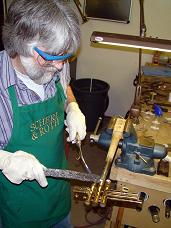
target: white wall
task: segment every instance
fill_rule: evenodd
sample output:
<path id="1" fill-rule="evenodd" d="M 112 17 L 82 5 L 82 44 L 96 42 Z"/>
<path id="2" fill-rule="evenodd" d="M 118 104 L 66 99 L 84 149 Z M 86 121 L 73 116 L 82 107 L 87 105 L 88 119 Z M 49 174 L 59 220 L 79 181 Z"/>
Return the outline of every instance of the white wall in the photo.
<path id="1" fill-rule="evenodd" d="M 131 19 L 129 24 L 106 21 L 90 20 L 86 23 L 81 25 L 82 35 L 82 45 L 77 65 L 77 79 L 86 77 L 91 78 L 95 78 L 103 80 L 110 84 L 109 99 L 110 99 L 109 106 L 106 112 L 106 115 L 125 115 L 133 101 L 135 88 L 133 85 L 133 81 L 138 71 L 138 52 L 132 49 L 126 49 L 112 48 L 114 49 L 106 48 L 96 48 L 90 46 L 90 37 L 93 31 L 98 31 L 118 33 L 126 34 L 139 35 L 139 0 L 132 0 L 132 6 Z M 171 0 L 144 0 L 145 21 L 147 28 L 147 36 L 157 37 L 167 39 L 171 39 L 171 18 L 170 14 L 171 10 Z M 142 64 L 148 61 L 151 61 L 152 57 L 151 53 L 147 53 L 143 54 Z"/>

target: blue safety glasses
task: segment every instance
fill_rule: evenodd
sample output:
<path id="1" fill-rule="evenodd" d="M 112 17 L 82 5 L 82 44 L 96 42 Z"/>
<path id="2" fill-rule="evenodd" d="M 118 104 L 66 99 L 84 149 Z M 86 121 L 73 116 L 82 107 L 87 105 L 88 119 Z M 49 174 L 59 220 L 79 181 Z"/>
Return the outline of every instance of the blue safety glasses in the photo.
<path id="1" fill-rule="evenodd" d="M 46 61 L 64 61 L 72 56 L 72 54 L 57 55 L 50 55 L 48 54 L 36 47 L 34 47 L 34 50 Z"/>

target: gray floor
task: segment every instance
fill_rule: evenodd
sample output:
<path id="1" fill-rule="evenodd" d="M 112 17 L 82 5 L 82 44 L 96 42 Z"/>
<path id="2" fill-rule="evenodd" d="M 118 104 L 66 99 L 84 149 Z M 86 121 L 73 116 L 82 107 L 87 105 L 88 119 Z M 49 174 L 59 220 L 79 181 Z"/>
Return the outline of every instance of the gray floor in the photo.
<path id="1" fill-rule="evenodd" d="M 103 209 L 99 207 L 97 208 L 92 208 L 88 214 L 86 213 L 87 209 L 82 201 L 76 202 L 73 198 L 72 205 L 72 212 L 71 210 L 72 217 L 72 221 L 75 228 L 91 227 L 96 228 L 104 228 L 106 221 L 103 217 L 107 217 L 105 215 L 110 208 L 108 209 L 105 208 Z M 96 174 L 101 175 L 105 164 L 105 160 L 107 152 L 96 144 L 90 144 L 89 139 L 90 133 L 88 133 L 83 143 L 82 148 L 84 156 L 85 159 L 88 165 L 92 172 L 92 173 Z M 85 171 L 81 163 L 76 159 L 78 156 L 78 149 L 76 145 L 70 145 L 69 148 L 69 154 L 68 158 L 69 162 L 69 168 L 72 170 L 78 171 L 85 172 Z M 72 181 L 71 182 L 72 187 L 76 185 L 77 184 Z M 85 183 L 83 182 L 79 182 L 79 185 L 83 185 L 84 187 Z M 86 216 L 87 214 L 87 218 L 86 220 Z"/>

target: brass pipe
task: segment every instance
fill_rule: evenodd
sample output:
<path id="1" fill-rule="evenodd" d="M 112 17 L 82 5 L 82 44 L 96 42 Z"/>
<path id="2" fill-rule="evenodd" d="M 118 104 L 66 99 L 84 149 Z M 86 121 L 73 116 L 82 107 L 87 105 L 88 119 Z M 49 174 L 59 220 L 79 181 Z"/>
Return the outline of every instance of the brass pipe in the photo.
<path id="1" fill-rule="evenodd" d="M 90 191 L 88 195 L 88 197 L 85 202 L 85 205 L 88 206 L 91 204 L 92 196 L 95 190 L 96 184 L 95 182 L 91 187 Z"/>

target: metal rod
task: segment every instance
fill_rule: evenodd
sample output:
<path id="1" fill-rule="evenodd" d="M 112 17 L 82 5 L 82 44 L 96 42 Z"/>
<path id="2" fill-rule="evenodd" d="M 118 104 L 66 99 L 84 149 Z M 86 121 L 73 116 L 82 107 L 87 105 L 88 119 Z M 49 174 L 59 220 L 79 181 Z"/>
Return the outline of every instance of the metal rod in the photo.
<path id="1" fill-rule="evenodd" d="M 92 173 L 85 160 L 83 155 L 81 143 L 80 137 L 79 136 L 77 132 L 76 139 L 76 145 L 78 146 L 79 150 L 79 156 L 78 160 L 81 160 L 83 165 L 84 165 L 84 167 L 88 173 Z"/>
<path id="2" fill-rule="evenodd" d="M 94 131 L 93 134 L 96 135 L 102 120 L 102 117 L 100 117 L 99 116 L 98 121 L 97 123 Z"/>
<path id="3" fill-rule="evenodd" d="M 141 37 L 145 37 L 146 35 L 146 33 L 147 29 L 145 24 L 144 9 L 144 0 L 139 0 L 140 6 L 140 35 Z"/>
<path id="4" fill-rule="evenodd" d="M 100 181 L 100 176 L 99 176 L 95 174 L 82 173 L 80 172 L 69 170 L 56 169 L 52 169 L 48 168 L 49 169 L 45 169 L 44 172 L 47 177 L 61 178 L 64 179 L 71 179 L 83 181 L 90 182 L 99 183 Z"/>
<path id="5" fill-rule="evenodd" d="M 88 20 L 86 17 L 82 12 L 79 6 L 80 5 L 81 5 L 79 1 L 78 0 L 74 0 L 74 2 L 82 18 L 83 23 L 87 22 Z"/>

